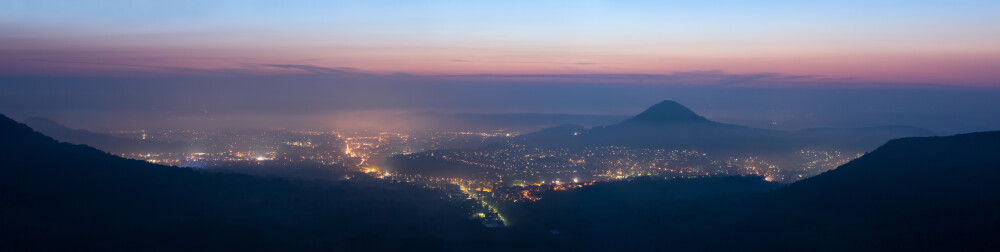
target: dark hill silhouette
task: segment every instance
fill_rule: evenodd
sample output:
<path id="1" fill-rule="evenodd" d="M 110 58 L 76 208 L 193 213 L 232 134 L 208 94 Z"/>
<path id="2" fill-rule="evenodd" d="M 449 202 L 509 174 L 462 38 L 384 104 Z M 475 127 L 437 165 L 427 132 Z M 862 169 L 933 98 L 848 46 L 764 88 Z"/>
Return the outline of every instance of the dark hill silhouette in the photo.
<path id="1" fill-rule="evenodd" d="M 829 193 L 843 194 L 845 190 L 872 191 L 860 196 L 869 197 L 875 194 L 913 192 L 917 190 L 963 190 L 974 188 L 981 190 L 1000 190 L 1000 186 L 991 183 L 1000 181 L 1000 131 L 962 134 L 944 137 L 926 137 L 904 138 L 892 140 L 866 155 L 825 173 L 790 185 L 781 191 L 791 194 L 809 194 L 809 196 L 830 196 Z M 835 192 L 818 192 L 816 188 L 832 188 L 836 184 L 842 184 Z"/>
<path id="2" fill-rule="evenodd" d="M 861 152 L 870 150 L 891 139 L 902 137 L 934 135 L 931 132 L 910 127 L 882 127 L 847 129 L 818 129 L 795 131 L 786 131 L 759 129 L 711 121 L 699 115 L 675 101 L 666 100 L 651 107 L 636 116 L 619 123 L 603 127 L 595 127 L 588 130 L 562 130 L 573 127 L 565 126 L 526 134 L 518 138 L 521 143 L 538 146 L 554 147 L 627 146 L 647 148 L 661 148 L 690 149 L 718 153 L 764 153 L 789 152 L 805 148 L 822 148 L 855 151 Z"/>
<path id="3" fill-rule="evenodd" d="M 88 146 L 58 142 L 0 114 L 0 186 L 0 241 L 5 251 L 38 250 L 146 251 L 151 250 L 363 250 L 438 249 L 483 232 L 482 226 L 464 218 L 464 214 L 431 192 L 405 185 L 373 181 L 345 182 L 302 181 L 224 173 L 204 172 L 188 168 L 170 167 L 116 157 Z"/>
<path id="4" fill-rule="evenodd" d="M 793 148 L 790 143 L 792 139 L 787 132 L 750 128 L 711 121 L 699 115 L 675 101 L 667 100 L 656 104 L 637 115 L 622 122 L 604 127 L 597 127 L 587 130 L 576 130 L 573 135 L 561 130 L 545 130 L 524 135 L 520 139 L 525 143 L 532 145 L 554 147 L 625 146 L 648 148 L 661 148 L 692 149 L 713 152 L 738 152 L 752 150 L 782 150 L 789 151 Z M 566 125 L 560 128 L 571 128 Z"/>
<path id="5" fill-rule="evenodd" d="M 23 123 L 40 132 L 57 140 L 77 144 L 85 144 L 112 153 L 128 153 L 187 152 L 189 148 L 188 144 L 181 142 L 143 141 L 128 139 L 124 139 L 80 129 L 73 129 L 49 119 L 37 117 L 31 117 L 23 121 Z"/>
<path id="6" fill-rule="evenodd" d="M 827 235 L 845 239 L 854 239 L 882 249 L 893 249 L 901 244 L 921 249 L 929 247 L 954 248 L 984 246 L 999 248 L 1000 244 L 993 236 L 1000 225 L 1000 186 L 1000 131 L 995 131 L 940 137 L 905 138 L 893 140 L 864 156 L 825 173 L 790 185 L 774 193 L 774 200 L 794 203 L 795 207 L 811 212 L 816 216 L 835 216 L 841 220 L 863 220 L 867 230 L 852 232 L 832 232 Z M 819 222 L 823 225 L 837 227 L 837 222 Z"/>
<path id="7" fill-rule="evenodd" d="M 728 177 L 679 180 L 644 179 L 600 184 L 574 190 L 549 192 L 538 202 L 522 202 L 498 207 L 511 219 L 511 231 L 488 232 L 435 195 L 411 186 L 370 181 L 330 183 L 266 178 L 163 166 L 116 157 L 87 146 L 61 143 L 0 115 L 0 231 L 0 241 L 5 251 L 36 250 L 114 250 L 118 251 L 177 250 L 460 250 L 626 250 L 776 250 L 817 251 L 927 250 L 992 251 L 1000 249 L 995 234 L 1000 222 L 1000 132 L 985 132 L 942 137 L 924 137 L 893 140 L 862 157 L 829 172 L 774 190 L 776 185 L 753 178 Z"/>
<path id="8" fill-rule="evenodd" d="M 517 232 L 535 234 L 520 237 L 524 242 L 553 243 L 555 247 L 589 250 L 708 250 L 731 251 L 737 250 L 846 251 L 925 250 L 994 251 L 1000 248 L 1000 242 L 994 238 L 1000 225 L 1000 171 L 1000 131 L 940 137 L 908 138 L 893 140 L 862 157 L 823 174 L 771 191 L 774 187 L 755 178 L 711 178 L 672 180 L 646 179 L 636 181 L 605 183 L 576 190 L 550 192 L 541 201 L 516 203 L 501 207 L 501 211 L 506 211 Z"/>
<path id="9" fill-rule="evenodd" d="M 677 102 L 670 100 L 666 100 L 654 105 L 643 112 L 623 122 L 625 124 L 637 123 L 646 124 L 686 123 L 707 123 L 712 122 L 707 119 L 695 113 Z"/>

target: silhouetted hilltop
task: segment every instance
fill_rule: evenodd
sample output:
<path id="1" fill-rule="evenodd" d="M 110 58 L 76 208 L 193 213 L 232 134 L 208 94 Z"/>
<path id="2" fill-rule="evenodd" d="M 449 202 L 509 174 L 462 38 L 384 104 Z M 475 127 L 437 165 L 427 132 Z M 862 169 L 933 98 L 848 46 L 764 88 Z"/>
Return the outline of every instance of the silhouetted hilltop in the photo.
<path id="1" fill-rule="evenodd" d="M 113 250 L 136 251 L 161 250 L 371 250 L 440 249 L 483 231 L 479 224 L 467 220 L 462 212 L 433 193 L 410 186 L 373 181 L 347 182 L 312 182 L 224 173 L 204 172 L 187 168 L 170 167 L 116 157 L 88 146 L 58 142 L 0 114 L 0 221 L 0 242 L 6 251 L 37 250 Z"/>
<path id="2" fill-rule="evenodd" d="M 672 100 L 665 100 L 652 106 L 641 113 L 623 122 L 625 124 L 639 123 L 648 124 L 681 123 L 707 123 L 711 121 L 699 115 L 682 105 Z"/>
<path id="3" fill-rule="evenodd" d="M 711 121 L 699 115 L 675 101 L 667 100 L 650 107 L 636 116 L 616 124 L 588 129 L 569 129 L 565 126 L 551 128 L 523 135 L 519 139 L 520 143 L 539 146 L 558 147 L 615 146 L 628 146 L 646 148 L 658 148 L 691 149 L 708 152 L 725 153 L 762 153 L 791 152 L 800 149 L 831 149 L 860 152 L 870 150 L 891 139 L 902 137 L 933 135 L 928 131 L 910 127 L 879 127 L 848 129 L 815 129 L 796 131 L 787 131 L 759 129 Z"/>
<path id="4" fill-rule="evenodd" d="M 835 209 L 840 212 L 874 217 L 881 222 L 892 222 L 901 218 L 919 218 L 923 224 L 954 228 L 968 228 L 977 223 L 947 222 L 970 218 L 982 218 L 986 220 L 1000 221 L 1000 217 L 991 214 L 1000 211 L 1000 131 L 938 137 L 905 138 L 893 140 L 864 156 L 825 173 L 790 185 L 776 193 L 781 197 L 820 209 Z M 915 223 L 895 223 L 913 228 Z M 993 222 L 992 227 L 1000 227 L 1000 222 Z"/>
<path id="5" fill-rule="evenodd" d="M 882 250 L 907 248 L 916 249 L 970 249 L 981 250 L 986 247 L 999 248 L 1000 244 L 994 239 L 995 230 L 1000 227 L 1000 187 L 1000 131 L 938 137 L 921 137 L 896 139 L 861 157 L 826 173 L 794 183 L 774 193 L 772 200 L 785 203 L 785 210 L 798 209 L 808 214 L 794 215 L 788 221 L 808 223 L 827 228 L 815 234 L 837 239 L 845 239 Z M 864 226 L 856 229 L 847 223 Z"/>
<path id="6" fill-rule="evenodd" d="M 520 139 L 523 143 L 540 146 L 559 147 L 620 146 L 628 146 L 646 148 L 661 148 L 692 149 L 706 151 L 716 151 L 735 152 L 753 149 L 763 150 L 782 149 L 793 149 L 789 144 L 789 138 L 786 132 L 750 128 L 714 122 L 703 117 L 674 101 L 666 100 L 651 107 L 636 116 L 619 123 L 603 127 L 595 127 L 588 130 L 573 129 L 571 133 L 566 126 L 547 129 L 537 132 L 523 135 Z"/>
<path id="7" fill-rule="evenodd" d="M 996 230 L 1000 227 L 1000 201 L 1000 131 L 938 137 L 903 138 L 891 141 L 862 157 L 823 174 L 771 191 L 774 187 L 755 178 L 715 178 L 667 180 L 651 179 L 600 184 L 576 190 L 550 192 L 536 202 L 524 202 L 502 206 L 501 211 L 507 211 L 516 231 L 536 235 L 522 237 L 523 242 L 550 243 L 557 248 L 587 250 L 752 250 L 839 251 L 931 250 L 992 251 L 1000 248 L 1000 242 L 995 239 Z"/>
<path id="8" fill-rule="evenodd" d="M 964 190 L 973 188 L 1000 192 L 1000 166 L 1000 131 L 972 133 L 943 137 L 920 137 L 895 139 L 862 157 L 820 175 L 800 181 L 781 190 L 792 195 L 803 195 L 829 197 L 851 191 L 867 191 L 866 194 L 849 196 L 856 199 L 883 194 L 905 194 L 932 190 L 939 192 Z M 838 188 L 832 191 L 822 191 L 820 188 Z"/>
<path id="9" fill-rule="evenodd" d="M 112 153 L 176 152 L 185 152 L 189 146 L 185 143 L 175 142 L 171 143 L 159 141 L 143 141 L 128 139 L 124 139 L 80 129 L 73 129 L 49 119 L 37 117 L 31 117 L 23 121 L 23 123 L 40 132 L 57 140 L 77 144 L 85 144 Z"/>

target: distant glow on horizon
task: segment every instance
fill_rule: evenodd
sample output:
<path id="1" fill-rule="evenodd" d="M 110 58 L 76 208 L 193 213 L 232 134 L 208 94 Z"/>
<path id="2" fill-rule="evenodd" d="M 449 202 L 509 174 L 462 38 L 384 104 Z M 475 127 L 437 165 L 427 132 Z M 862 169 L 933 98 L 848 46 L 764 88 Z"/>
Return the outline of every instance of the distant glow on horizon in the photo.
<path id="1" fill-rule="evenodd" d="M 667 74 L 677 72 L 720 70 L 729 73 L 777 73 L 882 82 L 923 83 L 1000 87 L 1000 20 L 1000 1 L 710 1 L 512 1 L 492 2 L 468 1 L 122 1 L 101 0 L 83 1 L 10 0 L 0 3 L 0 32 L 5 34 L 0 47 L 0 75 L 15 76 L 111 76 L 165 74 L 172 75 L 199 74 L 203 71 L 266 74 L 308 73 L 302 69 L 280 68 L 272 65 L 301 65 L 328 68 L 349 68 L 377 74 L 456 75 L 483 74 Z"/>

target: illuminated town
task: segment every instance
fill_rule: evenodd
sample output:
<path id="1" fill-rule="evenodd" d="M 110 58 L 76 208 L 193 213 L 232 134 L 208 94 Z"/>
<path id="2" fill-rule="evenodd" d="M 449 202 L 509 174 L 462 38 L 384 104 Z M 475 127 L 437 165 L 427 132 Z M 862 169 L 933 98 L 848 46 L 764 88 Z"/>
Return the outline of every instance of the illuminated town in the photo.
<path id="1" fill-rule="evenodd" d="M 502 130 L 478 132 L 458 131 L 384 132 L 364 131 L 297 131 L 279 130 L 224 132 L 186 130 L 178 131 L 114 131 L 114 135 L 135 140 L 185 142 L 191 145 L 189 152 L 131 153 L 116 153 L 123 157 L 174 166 L 204 168 L 236 166 L 280 167 L 275 164 L 313 164 L 332 173 L 343 174 L 340 179 L 348 180 L 363 176 L 367 178 L 413 184 L 440 192 L 443 198 L 464 204 L 471 218 L 481 219 L 484 225 L 491 227 L 504 226 L 505 221 L 494 205 L 503 202 L 537 201 L 545 191 L 569 190 L 597 183 L 645 177 L 669 179 L 717 176 L 759 176 L 768 181 L 787 183 L 816 175 L 859 157 L 860 153 L 849 154 L 836 151 L 800 150 L 792 161 L 775 162 L 759 156 L 718 156 L 693 150 L 650 149 L 613 146 L 578 148 L 543 148 L 526 146 L 513 141 L 520 133 Z"/>

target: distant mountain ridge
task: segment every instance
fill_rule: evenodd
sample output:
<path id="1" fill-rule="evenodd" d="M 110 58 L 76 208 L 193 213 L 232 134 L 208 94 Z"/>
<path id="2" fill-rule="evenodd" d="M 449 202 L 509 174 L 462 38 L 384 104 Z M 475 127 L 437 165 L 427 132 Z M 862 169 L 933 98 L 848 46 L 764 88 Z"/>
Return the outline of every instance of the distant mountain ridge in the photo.
<path id="1" fill-rule="evenodd" d="M 57 140 L 77 144 L 85 144 L 112 153 L 179 152 L 185 152 L 190 148 L 189 144 L 181 142 L 166 142 L 153 140 L 147 141 L 143 141 L 119 138 L 104 134 L 97 133 L 86 130 L 71 128 L 49 119 L 38 117 L 31 117 L 23 121 L 23 123 L 40 132 Z"/>
<path id="2" fill-rule="evenodd" d="M 846 129 L 835 129 L 831 128 L 793 131 L 760 129 L 711 121 L 674 101 L 666 100 L 652 106 L 641 113 L 633 117 L 616 124 L 588 129 L 577 126 L 564 125 L 557 127 L 523 135 L 519 139 L 519 143 L 541 146 L 558 147 L 603 146 L 629 146 L 645 148 L 664 148 L 693 149 L 711 152 L 781 151 L 786 152 L 804 148 L 812 148 L 816 146 L 863 151 L 870 150 L 891 139 L 902 137 L 934 135 L 932 132 L 912 127 L 881 127 Z"/>

